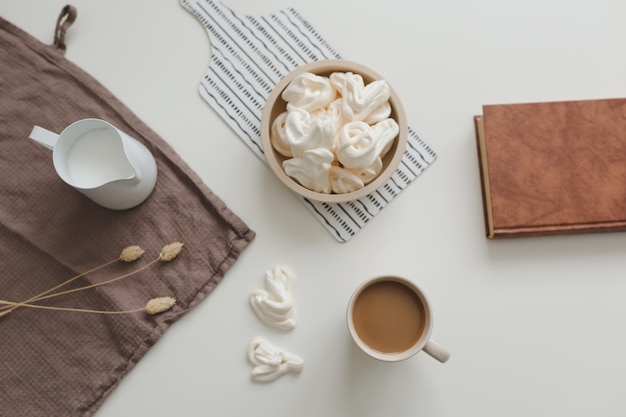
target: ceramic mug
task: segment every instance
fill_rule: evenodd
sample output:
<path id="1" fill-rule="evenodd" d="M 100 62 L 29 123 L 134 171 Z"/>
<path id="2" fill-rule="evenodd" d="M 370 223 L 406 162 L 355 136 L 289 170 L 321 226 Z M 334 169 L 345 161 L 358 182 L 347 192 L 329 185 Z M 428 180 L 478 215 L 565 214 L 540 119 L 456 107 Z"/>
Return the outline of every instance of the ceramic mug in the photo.
<path id="1" fill-rule="evenodd" d="M 119 210 L 131 208 L 141 203 L 150 195 L 156 184 L 157 169 L 154 157 L 144 145 L 104 120 L 91 118 L 76 121 L 57 134 L 38 126 L 33 128 L 29 137 L 38 143 L 53 150 L 53 164 L 58 175 L 63 181 L 103 207 Z"/>
<path id="2" fill-rule="evenodd" d="M 430 339 L 433 326 L 433 317 L 429 301 L 423 292 L 413 283 L 405 278 L 394 276 L 382 276 L 364 282 L 357 287 L 350 299 L 347 310 L 347 325 L 353 340 L 362 351 L 376 359 L 388 362 L 397 362 L 411 357 L 422 350 L 444 364 L 450 357 L 450 353 Z"/>

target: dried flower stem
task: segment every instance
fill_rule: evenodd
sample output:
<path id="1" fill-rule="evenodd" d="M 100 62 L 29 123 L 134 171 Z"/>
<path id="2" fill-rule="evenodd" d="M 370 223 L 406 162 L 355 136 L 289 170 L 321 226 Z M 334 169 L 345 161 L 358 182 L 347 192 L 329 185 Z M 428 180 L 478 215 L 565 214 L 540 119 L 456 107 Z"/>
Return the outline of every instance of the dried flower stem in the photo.
<path id="1" fill-rule="evenodd" d="M 135 309 L 119 311 L 101 310 L 74 308 L 63 307 L 45 306 L 36 304 L 18 303 L 2 300 L 0 300 L 0 304 L 25 307 L 46 310 L 61 311 L 87 313 L 114 315 L 134 313 L 143 311 L 151 315 L 159 314 L 172 308 L 177 300 L 171 297 L 159 297 L 151 300 L 147 303 L 145 307 Z M 0 315 L 8 313 L 9 312 L 5 312 Z"/>
<path id="2" fill-rule="evenodd" d="M 101 265 L 79 274 L 59 284 L 54 287 L 49 289 L 26 300 L 22 303 L 30 303 L 37 300 L 46 295 L 73 282 L 78 279 L 88 274 L 95 272 L 108 266 L 118 261 L 117 257 L 116 259 L 105 263 Z M 8 311 L 3 311 L 0 315 L 1 316 L 5 315 L 19 307 L 21 303 L 16 303 L 12 305 L 5 305 L 0 307 L 0 310 L 8 309 Z"/>
<path id="3" fill-rule="evenodd" d="M 45 291 L 22 302 L 0 302 L 6 306 L 0 306 L 0 317 L 9 313 L 22 306 L 33 306 L 31 303 L 97 287 L 118 281 L 133 275 L 146 269 L 157 262 L 168 262 L 176 258 L 181 251 L 184 245 L 180 242 L 175 242 L 164 246 L 158 257 L 145 265 L 133 271 L 102 282 L 55 293 L 53 292 L 82 277 L 119 261 L 128 262 L 133 262 L 142 256 L 144 252 L 140 247 L 135 245 L 127 247 L 123 250 L 119 257 L 113 260 L 87 271 L 77 275 Z"/>
<path id="4" fill-rule="evenodd" d="M 75 288 L 68 290 L 51 294 L 36 298 L 36 299 L 32 301 L 39 301 L 48 299 L 63 295 L 98 287 L 118 281 L 124 279 L 142 271 L 146 269 L 157 262 L 159 261 L 156 259 L 139 268 L 125 274 L 120 275 L 102 282 L 96 283 L 81 287 Z"/>
<path id="5" fill-rule="evenodd" d="M 129 310 L 119 311 L 97 310 L 83 309 L 75 308 L 57 307 L 40 305 L 36 304 L 20 303 L 9 302 L 11 301 L 0 300 L 0 304 L 24 307 L 47 310 L 76 312 L 87 313 L 105 314 L 112 315 L 132 313 L 144 311 L 144 308 Z M 9 312 L 2 312 L 3 315 Z"/>

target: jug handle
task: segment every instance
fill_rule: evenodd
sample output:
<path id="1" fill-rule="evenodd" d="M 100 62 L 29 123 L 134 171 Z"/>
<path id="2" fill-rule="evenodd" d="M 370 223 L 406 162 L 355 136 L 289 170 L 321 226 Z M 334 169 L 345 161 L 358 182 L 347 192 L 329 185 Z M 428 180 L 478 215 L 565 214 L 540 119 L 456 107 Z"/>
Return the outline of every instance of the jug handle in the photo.
<path id="1" fill-rule="evenodd" d="M 33 139 L 33 140 L 47 148 L 53 150 L 58 139 L 59 135 L 46 129 L 42 128 L 38 126 L 34 126 L 28 138 Z"/>

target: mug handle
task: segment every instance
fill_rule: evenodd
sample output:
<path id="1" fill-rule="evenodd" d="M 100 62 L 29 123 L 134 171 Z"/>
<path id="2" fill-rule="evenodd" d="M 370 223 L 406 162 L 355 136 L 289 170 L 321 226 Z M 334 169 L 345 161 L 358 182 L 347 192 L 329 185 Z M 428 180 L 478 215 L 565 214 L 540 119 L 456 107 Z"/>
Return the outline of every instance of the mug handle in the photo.
<path id="1" fill-rule="evenodd" d="M 425 352 L 435 359 L 444 364 L 450 357 L 450 353 L 431 339 L 427 341 L 427 342 L 423 349 Z"/>
<path id="2" fill-rule="evenodd" d="M 43 128 L 38 126 L 34 126 L 29 136 L 29 138 L 35 141 L 48 149 L 53 150 L 59 137 L 59 135 L 55 133 Z"/>

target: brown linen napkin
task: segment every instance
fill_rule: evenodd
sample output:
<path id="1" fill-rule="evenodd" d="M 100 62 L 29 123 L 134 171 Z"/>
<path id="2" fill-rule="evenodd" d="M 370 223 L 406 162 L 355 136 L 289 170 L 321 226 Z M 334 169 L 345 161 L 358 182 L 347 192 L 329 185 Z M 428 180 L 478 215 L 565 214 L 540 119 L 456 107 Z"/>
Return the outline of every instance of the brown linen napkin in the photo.
<path id="1" fill-rule="evenodd" d="M 0 318 L 0 416 L 91 416 L 122 378 L 173 323 L 210 293 L 255 235 L 201 180 L 168 145 L 98 82 L 63 56 L 65 31 L 77 15 L 74 8 L 66 5 L 59 19 L 53 47 L 45 45 L 0 17 L 0 197 L 0 255 L 2 270 L 0 281 L 0 300 L 22 301 L 71 277 L 119 256 L 124 247 L 139 244 L 147 253 L 132 265 L 119 262 L 76 281 L 72 286 L 77 287 L 99 282 L 136 269 L 155 258 L 166 244 L 181 240 L 185 245 L 180 255 L 170 263 L 158 263 L 122 281 L 40 302 L 45 305 L 103 310 L 123 310 L 143 307 L 150 298 L 172 295 L 178 301 L 172 310 L 153 317 L 144 313 L 107 315 L 39 310 L 22 307 Z M 134 209 L 115 211 L 100 207 L 61 181 L 55 174 L 50 151 L 27 139 L 34 124 L 58 132 L 76 120 L 90 117 L 105 119 L 146 145 L 154 155 L 159 168 L 156 189 L 144 203 Z"/>

